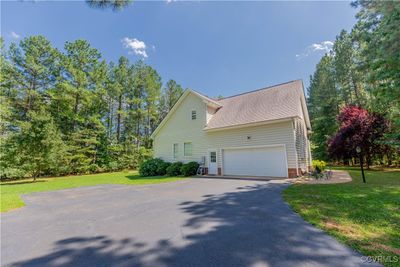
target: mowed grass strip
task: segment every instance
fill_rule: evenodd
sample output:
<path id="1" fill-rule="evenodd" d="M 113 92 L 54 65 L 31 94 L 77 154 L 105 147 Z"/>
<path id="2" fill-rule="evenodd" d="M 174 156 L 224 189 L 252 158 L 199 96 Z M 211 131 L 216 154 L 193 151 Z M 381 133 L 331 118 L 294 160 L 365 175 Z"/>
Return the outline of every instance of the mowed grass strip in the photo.
<path id="1" fill-rule="evenodd" d="M 4 212 L 19 208 L 25 205 L 20 196 L 26 194 L 36 192 L 48 191 L 97 185 L 102 184 L 119 184 L 134 185 L 153 184 L 176 181 L 185 178 L 179 177 L 167 177 L 163 176 L 149 177 L 141 177 L 136 171 L 124 172 L 105 173 L 89 175 L 59 177 L 53 178 L 40 178 L 33 182 L 32 179 L 20 180 L 0 183 L 0 199 L 1 203 L 0 208 L 0 212 Z"/>
<path id="2" fill-rule="evenodd" d="M 346 168 L 354 181 L 344 184 L 328 184 L 324 185 L 308 184 L 296 184 L 289 187 L 284 191 L 284 197 L 291 207 L 307 221 L 330 234 L 345 244 L 365 255 L 374 257 L 383 256 L 381 263 L 386 266 L 400 266 L 400 170 L 365 171 L 367 184 L 363 184 L 359 168 Z"/>

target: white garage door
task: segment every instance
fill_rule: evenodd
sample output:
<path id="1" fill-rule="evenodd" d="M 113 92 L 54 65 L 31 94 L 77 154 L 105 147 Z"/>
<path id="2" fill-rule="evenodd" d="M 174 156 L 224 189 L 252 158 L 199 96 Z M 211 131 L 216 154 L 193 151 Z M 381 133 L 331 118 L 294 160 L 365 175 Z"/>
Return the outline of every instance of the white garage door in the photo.
<path id="1" fill-rule="evenodd" d="M 272 147 L 252 148 L 228 149 L 223 149 L 223 175 L 262 176 L 287 177 L 286 153 L 284 146 L 276 146 Z"/>

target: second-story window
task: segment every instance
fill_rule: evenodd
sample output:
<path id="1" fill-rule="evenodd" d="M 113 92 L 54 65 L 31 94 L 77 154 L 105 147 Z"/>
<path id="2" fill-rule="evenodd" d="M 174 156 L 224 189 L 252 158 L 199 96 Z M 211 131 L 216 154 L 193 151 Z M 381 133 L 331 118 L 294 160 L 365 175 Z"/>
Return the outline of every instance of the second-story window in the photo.
<path id="1" fill-rule="evenodd" d="M 195 110 L 192 110 L 191 115 L 192 120 L 195 120 L 197 115 Z"/>

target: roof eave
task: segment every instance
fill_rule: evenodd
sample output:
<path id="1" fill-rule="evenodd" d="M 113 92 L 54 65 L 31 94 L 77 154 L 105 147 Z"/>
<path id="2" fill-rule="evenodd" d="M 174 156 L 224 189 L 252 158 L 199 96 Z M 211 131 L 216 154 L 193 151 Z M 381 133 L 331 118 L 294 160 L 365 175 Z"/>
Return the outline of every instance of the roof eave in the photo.
<path id="1" fill-rule="evenodd" d="M 191 92 L 201 98 L 207 105 L 217 108 L 222 107 L 222 105 L 216 101 L 211 99 L 212 98 L 209 98 L 205 96 L 194 90 L 190 90 Z"/>
<path id="2" fill-rule="evenodd" d="M 223 106 L 219 103 L 207 97 L 206 97 L 199 93 L 191 89 L 190 89 L 185 90 L 185 91 L 174 105 L 167 115 L 153 132 L 150 136 L 151 139 L 155 139 L 154 138 L 161 129 L 166 123 L 175 111 L 180 105 L 187 96 L 191 93 L 197 96 L 202 99 L 203 102 L 207 104 L 207 105 L 215 108 L 219 108 Z"/>
<path id="3" fill-rule="evenodd" d="M 150 136 L 151 139 L 155 139 L 154 138 L 157 134 L 161 128 L 162 128 L 172 115 L 184 99 L 193 91 L 189 89 L 188 89 L 184 91 L 184 92 L 176 102 L 172 108 L 168 113 L 164 119 L 162 120 L 158 126 L 153 132 Z"/>
<path id="4" fill-rule="evenodd" d="M 247 123 L 235 125 L 207 129 L 207 127 L 203 128 L 203 131 L 208 132 L 212 132 L 226 130 L 236 129 L 249 127 L 260 126 L 264 125 L 277 123 L 291 121 L 295 118 L 300 118 L 297 116 L 291 116 L 293 117 L 289 117 L 278 119 L 272 120 L 268 120 L 256 122 Z"/>

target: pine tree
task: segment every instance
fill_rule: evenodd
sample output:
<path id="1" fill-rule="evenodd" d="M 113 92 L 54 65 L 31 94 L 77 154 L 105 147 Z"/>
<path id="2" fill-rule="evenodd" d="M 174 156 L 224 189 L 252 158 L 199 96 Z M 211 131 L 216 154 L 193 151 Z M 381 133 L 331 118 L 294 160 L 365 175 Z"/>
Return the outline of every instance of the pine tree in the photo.
<path id="1" fill-rule="evenodd" d="M 161 121 L 169 112 L 172 108 L 183 92 L 183 88 L 173 80 L 169 80 L 164 88 L 163 87 L 161 98 L 160 96 L 159 111 L 159 121 Z"/>
<path id="2" fill-rule="evenodd" d="M 46 96 L 45 94 L 47 90 L 53 86 L 56 80 L 58 59 L 58 51 L 52 47 L 49 41 L 44 36 L 32 36 L 22 40 L 18 46 L 14 43 L 11 44 L 9 51 L 9 60 L 13 67 L 10 71 L 14 72 L 9 76 L 10 82 L 14 84 L 14 89 L 19 92 L 12 101 L 15 101 L 14 106 L 17 109 L 15 113 L 16 117 L 13 119 L 26 119 L 27 113 L 31 110 L 38 110 L 45 100 Z"/>
<path id="3" fill-rule="evenodd" d="M 6 151 L 2 159 L 6 164 L 5 169 L 21 169 L 35 179 L 41 175 L 54 174 L 62 171 L 62 167 L 65 166 L 65 154 L 66 150 L 60 134 L 57 129 L 51 117 L 42 107 L 39 111 L 30 111 L 28 112 L 26 121 L 20 121 L 18 124 L 20 131 L 9 136 L 5 146 L 2 148 Z"/>
<path id="4" fill-rule="evenodd" d="M 369 109 L 384 114 L 391 123 L 391 132 L 387 135 L 386 144 L 399 148 L 400 144 L 400 55 L 400 1 L 377 1 L 357 0 L 352 4 L 360 9 L 357 15 L 358 22 L 354 28 L 354 34 L 358 43 L 361 56 L 359 67 L 364 75 L 366 87 L 371 94 L 371 99 L 368 104 Z"/>
<path id="5" fill-rule="evenodd" d="M 343 29 L 337 37 L 333 47 L 333 51 L 332 62 L 334 70 L 334 75 L 335 81 L 341 102 L 346 105 L 353 104 L 360 105 L 365 104 L 365 94 L 363 91 L 361 81 L 361 76 L 357 70 L 357 66 L 356 63 L 357 61 L 355 48 L 352 39 L 351 35 L 344 30 Z"/>
<path id="6" fill-rule="evenodd" d="M 332 57 L 328 55 L 325 55 L 318 64 L 315 73 L 311 78 L 310 86 L 308 89 L 308 103 L 312 126 L 314 132 L 311 137 L 311 141 L 313 145 L 312 149 L 315 158 L 327 160 L 328 159 L 327 150 L 327 141 L 330 136 L 334 134 L 337 128 L 336 116 L 339 112 L 339 108 L 338 93 L 336 89 L 334 78 L 332 61 Z"/>

